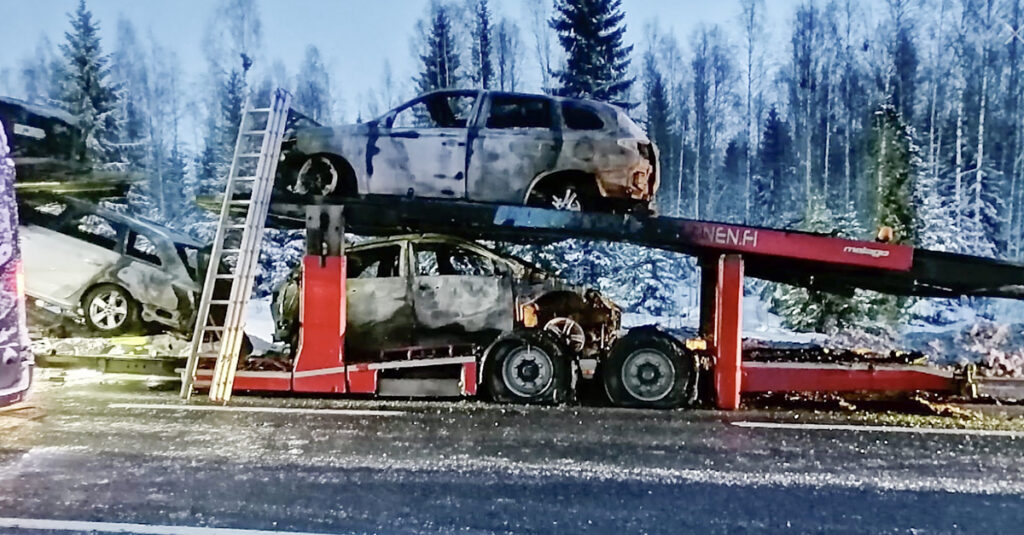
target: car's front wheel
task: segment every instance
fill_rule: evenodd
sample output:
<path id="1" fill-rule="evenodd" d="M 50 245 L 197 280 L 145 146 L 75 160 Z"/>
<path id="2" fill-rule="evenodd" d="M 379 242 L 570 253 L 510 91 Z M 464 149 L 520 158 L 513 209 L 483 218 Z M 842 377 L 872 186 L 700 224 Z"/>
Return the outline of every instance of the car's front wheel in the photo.
<path id="1" fill-rule="evenodd" d="M 110 336 L 123 334 L 135 331 L 138 327 L 140 322 L 140 316 L 138 304 L 125 289 L 113 284 L 103 284 L 89 291 L 82 300 L 86 324 L 93 331 L 101 335 Z"/>

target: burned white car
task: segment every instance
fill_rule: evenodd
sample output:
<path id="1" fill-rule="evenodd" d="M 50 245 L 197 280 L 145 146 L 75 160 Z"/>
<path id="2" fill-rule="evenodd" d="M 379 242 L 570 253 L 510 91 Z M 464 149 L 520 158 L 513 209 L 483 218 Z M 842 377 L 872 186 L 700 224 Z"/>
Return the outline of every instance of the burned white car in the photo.
<path id="1" fill-rule="evenodd" d="M 487 345 L 498 335 L 520 328 L 546 329 L 564 340 L 568 347 L 582 356 L 591 358 L 607 350 L 617 335 L 620 324 L 620 309 L 595 290 L 570 285 L 526 262 L 461 239 L 438 234 L 417 234 L 370 240 L 346 249 L 347 269 L 346 287 L 347 309 L 346 351 L 354 358 L 378 359 L 382 353 L 396 348 L 448 346 L 462 344 Z M 275 292 L 272 307 L 278 338 L 295 347 L 298 335 L 300 269 Z"/>
<path id="2" fill-rule="evenodd" d="M 660 183 L 656 149 L 642 129 L 617 107 L 596 101 L 527 94 L 471 90 L 433 91 L 404 104 L 368 123 L 334 127 L 297 128 L 283 146 L 283 163 L 276 187 L 280 193 L 337 198 L 361 195 L 382 195 L 509 204 L 523 204 L 573 210 L 603 211 L 649 207 Z"/>
<path id="3" fill-rule="evenodd" d="M 200 288 L 201 244 L 186 235 L 142 219 L 128 216 L 95 204 L 68 198 L 57 198 L 22 202 L 20 234 L 24 263 L 26 290 L 28 296 L 65 310 L 79 312 L 90 330 L 102 336 L 138 332 L 148 324 L 186 333 L 194 320 L 194 308 Z"/>

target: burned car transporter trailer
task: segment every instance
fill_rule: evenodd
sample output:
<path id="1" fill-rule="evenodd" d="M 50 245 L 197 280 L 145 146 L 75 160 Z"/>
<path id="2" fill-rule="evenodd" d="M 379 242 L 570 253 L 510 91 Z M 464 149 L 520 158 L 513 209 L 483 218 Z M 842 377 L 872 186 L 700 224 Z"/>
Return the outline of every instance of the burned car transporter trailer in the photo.
<path id="1" fill-rule="evenodd" d="M 183 376 L 182 395 L 189 396 L 194 387 L 209 387 L 212 400 L 226 403 L 232 391 L 286 391 L 324 393 L 378 394 L 382 379 L 392 379 L 394 370 L 419 370 L 445 366 L 458 368 L 462 395 L 476 395 L 486 380 L 487 355 L 432 354 L 410 350 L 405 357 L 375 364 L 347 364 L 344 346 L 346 323 L 344 233 L 383 234 L 406 232 L 439 232 L 474 239 L 522 240 L 578 238 L 628 242 L 694 255 L 702 261 L 701 334 L 710 349 L 705 353 L 653 336 L 618 353 L 626 358 L 606 358 L 598 367 L 611 398 L 629 406 L 666 407 L 661 398 L 643 396 L 655 384 L 664 395 L 683 389 L 687 395 L 671 396 L 677 406 L 694 398 L 702 387 L 711 388 L 718 408 L 737 409 L 742 392 L 913 390 L 957 392 L 970 385 L 971 375 L 907 365 L 743 362 L 741 342 L 742 289 L 745 274 L 763 279 L 837 292 L 861 288 L 892 294 L 937 297 L 968 295 L 1024 299 L 1024 267 L 983 258 L 915 249 L 909 246 L 850 240 L 823 235 L 673 218 L 574 212 L 531 207 L 398 198 L 341 200 L 319 205 L 288 204 L 279 198 L 272 211 L 277 220 L 306 224 L 307 254 L 303 260 L 299 350 L 290 371 L 236 371 L 237 342 L 222 343 L 213 372 L 197 365 L 202 353 L 195 351 Z M 266 183 L 259 198 L 239 199 L 232 189 L 233 170 L 221 212 L 225 223 L 234 206 L 244 207 L 248 229 L 261 233 L 270 204 L 270 179 L 280 148 L 267 137 L 257 166 Z M 227 323 L 212 328 L 218 332 L 240 332 L 244 305 L 252 285 L 232 289 Z M 248 235 L 235 250 L 258 252 L 256 236 Z M 698 384 L 700 366 L 710 371 L 711 385 Z M 236 275 L 210 273 L 207 283 Z M 628 346 L 636 340 L 628 334 L 617 342 Z M 666 375 L 675 380 L 667 389 L 663 388 Z M 197 332 L 197 348 L 204 338 Z"/>

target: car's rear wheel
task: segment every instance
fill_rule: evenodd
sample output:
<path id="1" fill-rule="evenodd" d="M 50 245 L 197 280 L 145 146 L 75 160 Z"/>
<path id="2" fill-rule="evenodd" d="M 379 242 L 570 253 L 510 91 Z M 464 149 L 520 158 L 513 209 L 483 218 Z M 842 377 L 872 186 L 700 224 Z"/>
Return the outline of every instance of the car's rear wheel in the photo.
<path id="1" fill-rule="evenodd" d="M 497 402 L 538 404 L 542 403 L 553 404 L 564 402 L 568 396 L 570 368 L 565 350 L 551 333 L 538 330 L 516 332 L 499 339 L 492 346 L 485 365 L 485 380 L 492 398 Z"/>
<path id="2" fill-rule="evenodd" d="M 82 300 L 86 324 L 93 331 L 99 334 L 110 336 L 128 333 L 137 330 L 140 323 L 139 305 L 124 288 L 112 284 L 103 284 L 89 291 Z"/>
<path id="3" fill-rule="evenodd" d="M 684 349 L 668 335 L 652 328 L 635 329 L 614 344 L 603 367 L 602 374 L 606 392 L 613 403 L 620 406 L 643 408 L 676 408 L 691 402 L 696 383 L 697 366 L 694 359 L 685 353 Z"/>
<path id="4" fill-rule="evenodd" d="M 535 189 L 530 195 L 527 205 L 538 207 L 549 208 L 557 210 L 574 211 L 579 212 L 593 209 L 593 203 L 589 195 L 579 186 L 570 183 L 554 186 L 546 186 Z"/>
<path id="5" fill-rule="evenodd" d="M 331 158 L 325 155 L 314 155 L 306 160 L 297 172 L 294 186 L 292 188 L 292 192 L 301 195 L 332 197 L 339 197 L 346 194 L 347 177 L 345 168 Z"/>

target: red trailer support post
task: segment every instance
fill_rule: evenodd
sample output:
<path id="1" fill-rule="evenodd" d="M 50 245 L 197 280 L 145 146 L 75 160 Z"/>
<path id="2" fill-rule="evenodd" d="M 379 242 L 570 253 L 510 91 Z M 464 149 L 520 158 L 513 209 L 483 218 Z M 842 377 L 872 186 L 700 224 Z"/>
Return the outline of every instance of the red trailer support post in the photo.
<path id="1" fill-rule="evenodd" d="M 342 208 L 336 206 L 323 209 L 311 206 L 307 211 L 307 255 L 303 258 L 302 291 L 300 303 L 300 340 L 292 376 L 292 390 L 297 392 L 344 393 L 349 391 L 343 353 L 346 324 L 346 260 L 344 256 Z"/>
<path id="2" fill-rule="evenodd" d="M 714 320 L 715 329 L 714 340 L 716 360 L 714 370 L 716 398 L 717 407 L 725 410 L 736 410 L 740 403 L 742 364 L 742 312 L 743 290 L 743 259 L 739 254 L 719 255 L 718 262 Z"/>

